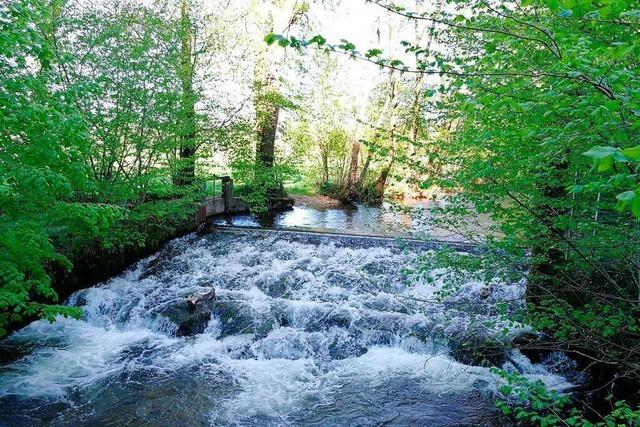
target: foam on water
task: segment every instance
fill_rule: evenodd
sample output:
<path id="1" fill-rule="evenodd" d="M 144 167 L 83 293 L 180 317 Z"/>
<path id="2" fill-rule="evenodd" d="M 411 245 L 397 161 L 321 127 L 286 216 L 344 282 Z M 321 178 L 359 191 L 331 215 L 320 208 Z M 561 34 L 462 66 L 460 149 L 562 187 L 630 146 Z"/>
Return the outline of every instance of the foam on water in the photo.
<path id="1" fill-rule="evenodd" d="M 171 338 L 147 329 L 135 329 L 119 330 L 115 328 L 107 328 L 67 319 L 59 319 L 55 325 L 38 321 L 10 338 L 26 342 L 37 342 L 38 346 L 31 354 L 14 364 L 3 368 L 0 383 L 0 395 L 49 396 L 63 397 L 71 388 L 91 384 L 124 368 L 124 361 L 118 360 L 120 355 L 129 348 L 140 345 L 150 348 L 160 345 L 165 345 Z M 56 343 L 47 342 L 47 338 L 41 340 L 40 337 L 57 337 Z M 131 360 L 126 363 L 136 363 Z"/>
<path id="2" fill-rule="evenodd" d="M 456 303 L 475 300 L 486 284 L 471 280 L 445 302 L 433 302 L 435 293 L 448 277 L 434 272 L 435 284 L 411 280 L 401 271 L 412 266 L 417 254 L 388 245 L 363 247 L 322 237 L 314 241 L 289 235 L 218 234 L 202 237 L 188 236 L 173 242 L 161 252 L 137 264 L 133 269 L 99 286 L 77 292 L 67 302 L 84 308 L 84 320 L 60 319 L 55 325 L 39 320 L 9 337 L 1 345 L 22 354 L 18 360 L 0 367 L 0 421 L 39 425 L 72 422 L 161 425 L 172 421 L 218 425 L 279 425 L 283 424 L 334 425 L 340 420 L 361 424 L 384 422 L 404 424 L 426 419 L 433 425 L 481 423 L 496 416 L 490 402 L 498 384 L 488 368 L 464 365 L 448 355 L 447 338 L 492 319 L 496 331 L 508 326 L 513 335 L 527 329 L 500 321 L 490 306 L 501 299 L 515 300 L 524 294 L 524 283 L 492 283 L 492 296 L 469 312 Z M 179 337 L 186 296 L 207 291 L 214 286 L 218 299 L 199 334 Z M 508 365 L 561 390 L 571 386 L 563 377 L 531 363 L 521 353 L 512 352 Z M 469 409 L 456 419 L 450 412 L 461 406 Z M 167 405 L 167 390 L 173 390 L 172 405 Z M 108 410 L 116 404 L 128 409 Z"/>

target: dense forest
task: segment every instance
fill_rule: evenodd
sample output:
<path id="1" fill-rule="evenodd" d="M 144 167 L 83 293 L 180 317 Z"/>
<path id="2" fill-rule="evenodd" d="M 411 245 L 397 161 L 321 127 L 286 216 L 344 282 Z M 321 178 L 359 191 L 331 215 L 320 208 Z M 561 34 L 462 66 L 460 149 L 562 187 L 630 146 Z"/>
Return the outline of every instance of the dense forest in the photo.
<path id="1" fill-rule="evenodd" d="M 421 267 L 477 270 L 527 278 L 526 308 L 516 315 L 533 329 L 520 350 L 530 356 L 553 350 L 565 352 L 590 378 L 588 390 L 571 398 L 496 368 L 494 373 L 504 379 L 499 409 L 519 422 L 537 425 L 640 425 L 640 179 L 640 3 L 633 0 L 508 0 L 364 1 L 358 6 L 377 15 L 361 40 L 351 40 L 350 28 L 324 26 L 325 19 L 353 6 L 348 1 L 53 0 L 4 0 L 0 5 L 0 333 L 6 335 L 36 318 L 82 317 L 81 309 L 61 304 L 69 294 L 64 285 L 78 265 L 105 257 L 132 257 L 195 228 L 195 213 L 203 198 L 216 192 L 215 177 L 227 175 L 234 179 L 237 193 L 257 216 L 266 211 L 270 199 L 289 195 L 323 195 L 349 203 L 379 204 L 382 200 L 447 199 L 431 210 L 432 225 L 451 230 L 484 248 L 481 256 L 445 251 L 424 255 Z"/>

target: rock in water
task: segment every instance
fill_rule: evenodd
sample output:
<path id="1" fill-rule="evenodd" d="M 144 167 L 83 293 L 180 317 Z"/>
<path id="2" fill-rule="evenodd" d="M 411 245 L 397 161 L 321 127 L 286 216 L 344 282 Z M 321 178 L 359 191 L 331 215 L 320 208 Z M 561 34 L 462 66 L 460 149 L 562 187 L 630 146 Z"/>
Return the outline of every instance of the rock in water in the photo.
<path id="1" fill-rule="evenodd" d="M 261 337 L 265 336 L 275 327 L 282 325 L 284 318 L 278 313 L 274 312 L 260 313 L 252 309 L 250 305 L 240 300 L 222 299 L 216 301 L 211 309 L 211 313 L 221 321 L 221 328 L 220 337 L 224 337 L 239 334 L 255 334 Z"/>
<path id="2" fill-rule="evenodd" d="M 177 326 L 175 333 L 176 336 L 188 336 L 203 333 L 207 326 L 211 318 L 211 310 L 212 308 L 210 304 L 211 300 L 198 300 L 194 305 L 187 300 L 183 300 L 165 308 L 159 313 Z"/>

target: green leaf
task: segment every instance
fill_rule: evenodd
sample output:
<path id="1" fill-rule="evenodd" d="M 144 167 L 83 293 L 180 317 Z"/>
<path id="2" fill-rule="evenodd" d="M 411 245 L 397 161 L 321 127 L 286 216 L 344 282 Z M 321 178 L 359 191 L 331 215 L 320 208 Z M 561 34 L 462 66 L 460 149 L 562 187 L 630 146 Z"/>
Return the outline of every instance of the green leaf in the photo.
<path id="1" fill-rule="evenodd" d="M 286 38 L 280 38 L 282 39 L 278 40 L 278 43 L 280 47 L 287 47 L 290 43 L 288 39 Z"/>
<path id="2" fill-rule="evenodd" d="M 640 197 L 635 197 L 631 203 L 631 209 L 633 214 L 638 218 L 640 218 Z"/>
<path id="3" fill-rule="evenodd" d="M 601 173 L 606 172 L 612 169 L 614 161 L 613 157 L 609 156 L 602 159 L 597 162 L 597 171 Z"/>
<path id="4" fill-rule="evenodd" d="M 378 57 L 378 56 L 382 55 L 383 51 L 379 49 L 370 49 L 365 53 L 365 57 L 367 58 Z"/>
<path id="5" fill-rule="evenodd" d="M 271 34 L 267 34 L 264 38 L 264 40 L 268 45 L 272 45 L 280 36 L 277 35 L 273 33 L 269 33 Z"/>
<path id="6" fill-rule="evenodd" d="M 640 161 L 640 145 L 634 147 L 621 150 L 624 156 L 624 157 L 631 161 L 635 162 Z"/>
<path id="7" fill-rule="evenodd" d="M 316 35 L 309 40 L 309 44 L 314 44 L 314 43 L 320 46 L 324 45 L 326 43 L 326 39 L 322 36 L 320 35 Z"/>
<path id="8" fill-rule="evenodd" d="M 595 160 L 602 160 L 609 157 L 618 161 L 623 161 L 627 160 L 624 156 L 619 148 L 611 147 L 597 146 L 583 153 L 584 156 L 591 158 Z"/>
<path id="9" fill-rule="evenodd" d="M 612 11 L 611 5 L 608 5 L 603 7 L 598 10 L 598 15 L 602 18 L 608 18 Z"/>
<path id="10" fill-rule="evenodd" d="M 615 199 L 625 202 L 630 202 L 634 200 L 638 194 L 634 191 L 629 190 L 631 191 L 626 191 L 617 195 Z"/>

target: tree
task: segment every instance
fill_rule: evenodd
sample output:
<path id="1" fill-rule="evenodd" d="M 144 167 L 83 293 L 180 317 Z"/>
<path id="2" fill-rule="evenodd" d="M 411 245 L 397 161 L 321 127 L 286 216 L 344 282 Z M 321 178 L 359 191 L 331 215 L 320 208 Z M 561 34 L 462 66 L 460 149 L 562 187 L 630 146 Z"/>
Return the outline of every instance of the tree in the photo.
<path id="1" fill-rule="evenodd" d="M 192 41 L 193 37 L 190 0 L 181 0 L 180 13 L 180 70 L 179 74 L 182 92 L 181 97 L 181 105 L 182 111 L 180 127 L 180 133 L 181 141 L 179 153 L 180 161 L 175 179 L 175 183 L 182 186 L 192 184 L 195 177 L 195 156 L 197 145 L 196 137 L 197 129 L 195 104 L 197 100 L 193 85 L 194 73 Z"/>
<path id="2" fill-rule="evenodd" d="M 54 291 L 47 266 L 55 263 L 70 269 L 70 261 L 55 248 L 51 240 L 69 235 L 83 241 L 104 234 L 119 215 L 118 208 L 83 202 L 82 197 L 96 190 L 87 161 L 90 149 L 87 129 L 73 102 L 78 93 L 67 89 L 63 77 L 55 71 L 65 69 L 64 57 L 57 54 L 54 34 L 59 24 L 61 2 L 49 7 L 37 1 L 18 0 L 0 8 L 0 34 L 7 35 L 0 38 L 0 201 L 0 335 L 4 335 L 14 325 L 39 317 L 52 319 L 59 314 L 78 316 L 78 309 L 56 305 L 59 295 Z"/>

